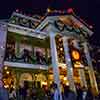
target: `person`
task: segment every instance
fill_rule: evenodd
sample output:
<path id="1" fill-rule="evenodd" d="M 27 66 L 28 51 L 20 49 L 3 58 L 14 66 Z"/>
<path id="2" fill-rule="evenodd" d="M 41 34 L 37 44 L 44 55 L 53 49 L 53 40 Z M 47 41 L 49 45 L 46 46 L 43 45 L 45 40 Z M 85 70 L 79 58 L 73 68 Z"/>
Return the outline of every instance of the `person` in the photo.
<path id="1" fill-rule="evenodd" d="M 70 87 L 65 85 L 64 88 L 64 95 L 63 99 L 66 100 L 76 100 L 76 95 L 70 88 Z"/>
<path id="2" fill-rule="evenodd" d="M 13 87 L 12 89 L 11 87 L 9 94 L 9 100 L 16 100 L 16 92 Z"/>
<path id="3" fill-rule="evenodd" d="M 6 51 L 5 54 L 6 52 L 5 56 L 5 60 L 8 60 L 9 62 L 10 56 L 10 49 L 11 49 L 8 43 L 6 47 Z"/>
<path id="4" fill-rule="evenodd" d="M 25 81 L 23 85 L 21 83 L 17 92 L 17 100 L 25 100 L 25 99 L 27 95 L 27 91 Z"/>
<path id="5" fill-rule="evenodd" d="M 41 53 L 38 51 L 36 51 L 36 60 L 38 64 L 41 64 Z"/>
<path id="6" fill-rule="evenodd" d="M 80 85 L 77 85 L 76 88 L 77 96 L 77 100 L 83 100 L 83 93 L 82 89 Z"/>
<path id="7" fill-rule="evenodd" d="M 25 100 L 32 100 L 30 88 L 28 88 L 26 92 L 27 92 Z"/>
<path id="8" fill-rule="evenodd" d="M 54 92 L 53 86 L 54 82 L 50 85 L 49 89 L 50 87 L 50 100 L 53 100 Z"/>
<path id="9" fill-rule="evenodd" d="M 11 53 L 11 61 L 15 61 L 16 57 L 15 53 L 15 49 L 14 45 L 12 45 L 10 53 Z"/>
<path id="10" fill-rule="evenodd" d="M 85 100 L 86 100 L 87 90 L 85 86 L 83 86 L 83 90 L 82 99 Z"/>
<path id="11" fill-rule="evenodd" d="M 87 100 L 94 100 L 93 93 L 92 95 L 91 87 L 89 87 L 87 92 L 86 99 Z"/>
<path id="12" fill-rule="evenodd" d="M 100 100 L 100 90 L 99 93 L 97 97 L 97 100 Z"/>
<path id="13" fill-rule="evenodd" d="M 58 87 L 56 83 L 54 83 L 54 87 L 53 85 L 54 91 L 53 100 L 60 100 L 60 93 Z"/>
<path id="14" fill-rule="evenodd" d="M 24 92 L 23 94 L 24 90 L 24 87 L 21 85 L 20 85 L 18 90 L 17 91 L 17 100 L 24 100 L 24 95 L 23 97 Z"/>
<path id="15" fill-rule="evenodd" d="M 36 100 L 36 91 L 37 93 L 36 88 L 33 84 L 32 89 L 31 95 L 32 99 L 32 100 Z"/>
<path id="16" fill-rule="evenodd" d="M 9 94 L 6 88 L 4 87 L 2 82 L 0 80 L 0 100 L 9 100 Z"/>

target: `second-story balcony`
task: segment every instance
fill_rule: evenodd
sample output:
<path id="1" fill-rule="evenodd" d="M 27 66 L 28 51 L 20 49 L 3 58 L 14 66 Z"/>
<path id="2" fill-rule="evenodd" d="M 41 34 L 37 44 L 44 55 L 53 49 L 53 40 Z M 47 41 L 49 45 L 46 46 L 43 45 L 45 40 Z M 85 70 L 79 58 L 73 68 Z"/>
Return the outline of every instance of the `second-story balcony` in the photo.
<path id="1" fill-rule="evenodd" d="M 4 61 L 4 66 L 10 66 L 8 67 L 18 68 L 31 69 L 37 69 L 44 70 L 48 70 L 48 65 L 34 64 L 25 63 L 17 62 Z"/>
<path id="2" fill-rule="evenodd" d="M 36 51 L 35 54 L 34 54 L 28 50 L 27 49 L 23 49 L 21 53 L 18 55 L 14 52 L 14 48 L 12 46 L 10 49 L 10 47 L 6 49 L 5 60 L 4 66 L 5 65 L 16 67 L 21 67 L 22 66 L 24 68 L 32 68 L 43 69 L 47 69 L 47 65 L 48 67 L 51 63 L 51 58 L 49 58 L 51 57 L 47 58 L 43 55 L 41 51 Z"/>

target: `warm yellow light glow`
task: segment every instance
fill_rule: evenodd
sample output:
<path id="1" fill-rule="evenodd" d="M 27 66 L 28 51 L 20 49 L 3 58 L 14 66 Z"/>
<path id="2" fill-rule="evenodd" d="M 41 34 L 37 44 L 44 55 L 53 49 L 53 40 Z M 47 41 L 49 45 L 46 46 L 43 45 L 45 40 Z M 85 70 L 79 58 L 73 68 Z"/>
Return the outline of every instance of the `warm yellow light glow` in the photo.
<path id="1" fill-rule="evenodd" d="M 76 63 L 77 65 L 81 65 L 81 64 L 78 60 Z"/>
<path id="2" fill-rule="evenodd" d="M 11 72 L 7 71 L 5 72 L 8 74 Z"/>
<path id="3" fill-rule="evenodd" d="M 69 82 L 66 82 L 66 85 L 69 86 Z"/>
<path id="4" fill-rule="evenodd" d="M 6 70 L 9 68 L 6 66 L 3 68 Z"/>
<path id="5" fill-rule="evenodd" d="M 66 79 L 68 78 L 64 77 L 64 81 L 68 80 Z"/>
<path id="6" fill-rule="evenodd" d="M 42 82 L 42 85 L 47 85 L 47 82 Z"/>
<path id="7" fill-rule="evenodd" d="M 64 50 L 62 49 L 64 48 L 60 48 L 60 51 Z"/>
<path id="8" fill-rule="evenodd" d="M 72 51 L 72 56 L 75 60 L 79 60 L 80 56 L 79 52 L 75 50 Z"/>
<path id="9" fill-rule="evenodd" d="M 48 7 L 47 12 L 50 13 L 51 11 L 50 7 L 49 9 Z"/>
<path id="10" fill-rule="evenodd" d="M 77 68 L 81 68 L 79 67 L 83 68 L 84 66 L 84 65 L 80 63 L 82 62 L 77 61 L 74 63 L 74 67 Z"/>
<path id="11" fill-rule="evenodd" d="M 4 85 L 5 88 L 9 88 L 9 85 Z"/>

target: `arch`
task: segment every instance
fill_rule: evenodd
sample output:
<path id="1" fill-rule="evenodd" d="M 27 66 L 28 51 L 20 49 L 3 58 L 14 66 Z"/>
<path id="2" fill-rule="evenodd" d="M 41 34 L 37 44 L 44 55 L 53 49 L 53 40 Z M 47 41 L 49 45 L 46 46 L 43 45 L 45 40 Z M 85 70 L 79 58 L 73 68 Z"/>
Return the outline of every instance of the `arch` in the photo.
<path id="1" fill-rule="evenodd" d="M 23 82 L 26 81 L 32 81 L 33 79 L 32 80 L 32 75 L 29 73 L 22 73 L 20 77 L 19 83 L 22 87 L 23 86 Z"/>

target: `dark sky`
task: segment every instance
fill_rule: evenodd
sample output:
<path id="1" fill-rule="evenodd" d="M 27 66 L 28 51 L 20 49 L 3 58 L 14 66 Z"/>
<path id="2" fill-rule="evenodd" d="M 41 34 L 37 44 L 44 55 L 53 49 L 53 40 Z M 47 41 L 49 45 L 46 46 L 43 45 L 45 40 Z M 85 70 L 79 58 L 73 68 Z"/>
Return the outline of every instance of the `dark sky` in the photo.
<path id="1" fill-rule="evenodd" d="M 17 9 L 19 9 L 24 12 L 28 14 L 33 13 L 39 14 L 40 13 L 45 13 L 46 9 L 48 6 L 53 8 L 56 9 L 66 9 L 66 10 L 71 7 L 75 9 L 74 10 L 78 16 L 79 16 L 85 20 L 89 25 L 93 25 L 94 29 L 94 34 L 91 39 L 91 41 L 92 43 L 100 46 L 100 39 L 99 41 L 100 34 L 100 30 L 99 26 L 100 28 L 99 22 L 100 24 L 100 0 L 1 0 L 0 5 L 0 18 L 8 18 L 11 14 L 11 13 Z"/>

